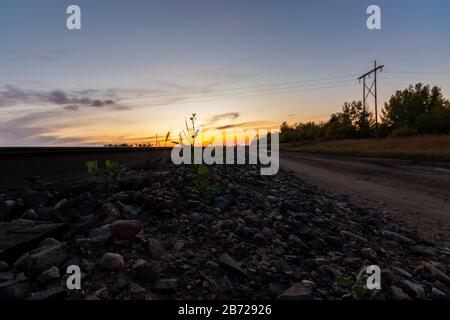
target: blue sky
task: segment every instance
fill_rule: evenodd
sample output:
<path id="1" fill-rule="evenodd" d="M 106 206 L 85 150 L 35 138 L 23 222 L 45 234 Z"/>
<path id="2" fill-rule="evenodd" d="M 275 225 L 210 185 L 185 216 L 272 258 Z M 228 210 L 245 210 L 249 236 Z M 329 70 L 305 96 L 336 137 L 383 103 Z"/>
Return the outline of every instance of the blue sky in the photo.
<path id="1" fill-rule="evenodd" d="M 326 119 L 327 115 L 338 110 L 343 102 L 361 98 L 361 88 L 354 78 L 371 68 L 375 59 L 386 66 L 380 78 L 380 105 L 396 90 L 419 81 L 442 86 L 445 94 L 449 94 L 450 82 L 449 2 L 404 0 L 386 1 L 341 0 L 315 1 L 207 0 L 160 1 L 1 0 L 0 10 L 0 145 L 83 145 L 150 140 L 157 132 L 161 135 L 170 129 L 174 131 L 183 126 L 185 116 L 196 111 L 203 125 L 216 126 L 233 124 L 274 128 L 285 119 L 291 122 Z M 66 30 L 66 7 L 71 4 L 80 5 L 82 12 L 82 31 Z M 372 32 L 366 28 L 366 8 L 372 3 L 382 8 L 382 30 Z"/>

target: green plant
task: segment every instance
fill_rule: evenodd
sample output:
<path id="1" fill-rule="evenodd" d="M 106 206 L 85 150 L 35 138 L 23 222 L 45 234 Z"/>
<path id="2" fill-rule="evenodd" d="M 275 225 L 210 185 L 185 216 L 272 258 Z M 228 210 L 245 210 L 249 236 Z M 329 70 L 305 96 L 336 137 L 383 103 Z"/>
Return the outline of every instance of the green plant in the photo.
<path id="1" fill-rule="evenodd" d="M 197 188 L 202 196 L 206 197 L 209 195 L 210 179 L 210 172 L 207 166 L 203 165 L 197 165 L 193 167 L 197 174 L 194 180 L 194 184 Z"/>
<path id="2" fill-rule="evenodd" d="M 93 175 L 97 172 L 98 168 L 98 166 L 97 161 L 87 161 L 85 164 L 87 168 L 89 175 Z"/>
<path id="3" fill-rule="evenodd" d="M 355 280 L 342 276 L 337 276 L 336 281 L 341 287 L 350 291 L 351 298 L 355 300 L 361 300 L 365 299 L 372 300 L 377 296 L 380 290 L 370 290 L 366 287 L 367 279 L 367 275 L 365 274 L 366 268 L 362 268 L 362 270 L 357 275 Z"/>
<path id="4" fill-rule="evenodd" d="M 98 167 L 98 163 L 95 159 L 95 161 L 88 161 L 85 163 L 88 171 L 88 174 L 98 176 L 102 178 L 106 181 L 108 187 L 108 191 L 111 193 L 115 192 L 118 188 L 118 181 L 120 177 L 124 171 L 117 161 L 107 160 L 105 162 L 105 167 L 100 169 Z"/>

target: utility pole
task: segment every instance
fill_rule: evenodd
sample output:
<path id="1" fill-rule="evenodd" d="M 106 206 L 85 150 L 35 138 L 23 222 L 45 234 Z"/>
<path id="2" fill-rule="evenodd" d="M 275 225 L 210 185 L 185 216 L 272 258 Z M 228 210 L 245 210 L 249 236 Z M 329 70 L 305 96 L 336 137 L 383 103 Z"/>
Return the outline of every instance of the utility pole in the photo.
<path id="1" fill-rule="evenodd" d="M 360 81 L 363 80 L 363 104 L 364 116 L 366 116 L 366 103 L 367 99 L 370 94 L 374 97 L 375 105 L 375 107 L 376 137 L 378 137 L 378 110 L 377 87 L 377 72 L 381 72 L 383 70 L 384 66 L 385 65 L 379 66 L 377 66 L 377 62 L 375 60 L 374 64 L 374 68 L 357 79 Z M 374 76 L 374 79 L 371 84 L 370 87 L 366 84 L 366 78 L 370 78 L 370 77 L 373 72 Z M 366 94 L 366 90 L 367 88 L 368 92 Z"/>

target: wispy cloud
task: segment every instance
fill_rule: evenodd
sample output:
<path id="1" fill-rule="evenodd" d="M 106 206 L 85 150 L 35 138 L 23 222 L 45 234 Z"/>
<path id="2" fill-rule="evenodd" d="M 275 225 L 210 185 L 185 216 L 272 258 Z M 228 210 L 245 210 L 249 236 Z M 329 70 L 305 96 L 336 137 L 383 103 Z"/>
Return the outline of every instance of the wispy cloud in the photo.
<path id="1" fill-rule="evenodd" d="M 266 121 L 251 121 L 247 122 L 243 122 L 237 123 L 221 126 L 214 128 L 217 130 L 235 129 L 239 128 L 256 129 L 271 129 L 278 128 L 278 124 L 272 122 Z"/>
<path id="2" fill-rule="evenodd" d="M 0 146 L 26 146 L 43 145 L 47 146 L 80 145 L 103 145 L 99 138 L 92 137 L 84 137 L 72 135 L 63 135 L 55 134 L 54 130 L 60 127 L 66 127 L 65 123 L 57 123 L 58 119 L 62 119 L 61 111 L 46 111 L 42 112 L 32 112 L 23 116 L 17 117 L 11 120 L 0 122 Z M 46 123 L 50 120 L 53 124 L 51 130 Z"/>
<path id="3" fill-rule="evenodd" d="M 113 105 L 117 102 L 111 99 L 93 98 L 87 95 L 88 91 L 91 94 L 95 93 L 95 90 L 86 91 L 81 93 L 79 92 L 67 92 L 63 90 L 43 91 L 39 91 L 21 88 L 20 86 L 6 85 L 3 90 L 0 91 L 0 107 L 12 106 L 19 103 L 24 104 L 48 104 L 65 106 L 66 109 L 73 110 L 77 110 L 81 107 L 94 107 L 96 108 Z"/>
<path id="4" fill-rule="evenodd" d="M 225 113 L 212 116 L 206 123 L 205 125 L 210 126 L 215 124 L 219 122 L 220 121 L 229 120 L 233 120 L 239 117 L 241 113 L 237 112 L 231 112 L 229 113 Z"/>

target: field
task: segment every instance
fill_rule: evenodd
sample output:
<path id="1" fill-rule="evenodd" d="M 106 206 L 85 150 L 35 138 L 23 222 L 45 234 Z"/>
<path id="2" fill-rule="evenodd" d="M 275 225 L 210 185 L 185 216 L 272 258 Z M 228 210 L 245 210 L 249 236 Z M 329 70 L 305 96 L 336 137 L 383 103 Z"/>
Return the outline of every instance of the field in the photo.
<path id="1" fill-rule="evenodd" d="M 404 138 L 362 139 L 364 140 L 343 140 L 308 143 L 286 143 L 281 145 L 281 150 L 302 152 L 309 153 L 316 153 L 331 154 L 349 156 L 375 157 L 404 159 L 413 159 L 429 161 L 450 161 L 450 135 L 444 135 L 440 136 L 434 135 L 429 135 L 425 136 L 420 136 Z"/>

